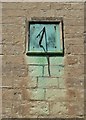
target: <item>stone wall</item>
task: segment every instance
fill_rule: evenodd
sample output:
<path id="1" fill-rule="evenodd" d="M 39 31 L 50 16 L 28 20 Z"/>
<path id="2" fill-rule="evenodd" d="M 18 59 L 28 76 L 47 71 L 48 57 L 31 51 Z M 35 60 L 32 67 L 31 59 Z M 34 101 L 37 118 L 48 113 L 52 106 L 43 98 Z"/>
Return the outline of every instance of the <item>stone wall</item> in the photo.
<path id="1" fill-rule="evenodd" d="M 2 47 L 2 54 L 1 52 L 2 60 L 2 117 L 5 118 L 84 118 L 84 34 L 83 36 L 84 28 L 84 3 L 70 3 L 72 2 L 66 3 L 67 2 L 61 3 L 60 2 L 54 3 L 47 3 L 49 2 L 43 3 L 20 3 L 2 3 L 2 43 L 0 43 Z M 51 57 L 50 59 L 52 75 L 49 78 L 47 71 L 47 66 L 46 57 L 31 57 L 26 55 L 27 43 L 28 37 L 27 39 L 28 29 L 28 22 L 32 17 L 39 18 L 54 18 L 58 17 L 63 19 L 64 37 L 64 57 Z"/>

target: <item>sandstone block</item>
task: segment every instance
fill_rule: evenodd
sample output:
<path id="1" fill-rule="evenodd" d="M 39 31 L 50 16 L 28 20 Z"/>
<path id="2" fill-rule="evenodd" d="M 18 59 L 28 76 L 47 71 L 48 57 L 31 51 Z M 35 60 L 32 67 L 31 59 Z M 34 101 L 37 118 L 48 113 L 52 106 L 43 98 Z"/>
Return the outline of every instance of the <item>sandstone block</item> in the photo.
<path id="1" fill-rule="evenodd" d="M 59 118 L 63 116 L 63 117 L 66 116 L 67 116 L 68 110 L 67 103 L 65 102 L 53 102 L 55 103 L 51 102 L 50 105 L 50 114 L 56 116 L 54 117 L 58 116 Z"/>
<path id="2" fill-rule="evenodd" d="M 70 78 L 71 76 L 72 80 L 74 78 L 78 78 L 83 79 L 84 77 L 84 66 L 81 67 L 80 65 L 80 67 L 78 66 L 74 67 L 71 67 L 65 68 L 64 72 L 65 76 L 66 76 Z M 76 74 L 75 75 L 75 73 L 76 73 Z"/>
<path id="3" fill-rule="evenodd" d="M 47 58 L 45 57 L 35 57 L 35 59 L 33 55 L 33 57 L 27 56 L 26 59 L 27 64 L 34 65 L 32 64 L 37 65 L 44 65 L 49 64 L 47 62 Z"/>
<path id="4" fill-rule="evenodd" d="M 35 77 L 30 77 L 29 75 L 27 86 L 29 88 L 35 88 L 39 85 L 37 85 L 37 79 L 39 78 Z"/>
<path id="5" fill-rule="evenodd" d="M 13 89 L 7 89 L 3 88 L 2 91 L 2 100 L 13 100 Z"/>
<path id="6" fill-rule="evenodd" d="M 24 17 L 17 17 L 13 16 L 15 17 L 9 16 L 11 17 L 7 16 L 3 16 L 2 19 L 2 24 L 7 24 L 20 25 L 25 25 L 26 18 Z"/>
<path id="7" fill-rule="evenodd" d="M 32 77 L 37 76 L 43 76 L 43 67 L 41 66 L 28 66 L 28 72 L 29 76 L 34 76 Z"/>
<path id="8" fill-rule="evenodd" d="M 83 33 L 78 33 L 77 31 L 77 34 L 73 33 L 69 34 L 64 34 L 64 38 L 66 39 L 79 37 L 83 37 Z"/>
<path id="9" fill-rule="evenodd" d="M 40 88 L 36 89 L 31 89 L 30 92 L 30 99 L 33 100 L 44 100 L 45 98 L 44 99 L 45 94 L 45 90 Z"/>
<path id="10" fill-rule="evenodd" d="M 64 26 L 83 26 L 84 22 L 84 19 L 82 18 L 78 19 L 80 18 L 72 19 L 74 18 L 65 18 L 64 21 Z"/>
<path id="11" fill-rule="evenodd" d="M 25 25 L 19 25 L 15 24 L 17 25 L 13 24 L 3 24 L 2 27 L 2 33 L 9 35 L 10 34 L 14 34 L 16 37 L 16 34 L 20 34 L 18 35 L 22 34 L 25 35 Z"/>
<path id="12" fill-rule="evenodd" d="M 74 26 L 64 26 L 64 33 L 67 34 L 74 34 L 72 33 L 77 34 L 83 33 L 84 29 L 84 27 L 82 26 L 76 26 L 78 27 Z"/>
<path id="13" fill-rule="evenodd" d="M 16 45 L 14 44 L 21 44 L 19 43 L 25 44 L 25 37 L 23 33 L 22 34 L 18 32 L 18 34 L 16 33 L 15 35 L 14 33 L 7 35 L 9 34 L 3 33 L 2 36 L 2 43 L 6 44 L 9 43 Z"/>
<path id="14" fill-rule="evenodd" d="M 84 52 L 84 46 L 80 45 L 70 45 L 66 47 L 66 53 L 68 54 L 77 55 L 81 55 L 82 54 L 83 56 Z"/>
<path id="15" fill-rule="evenodd" d="M 2 86 L 5 87 L 9 87 L 10 88 L 11 87 L 12 89 L 13 84 L 13 80 L 11 76 L 11 78 L 6 76 L 2 76 Z"/>
<path id="16" fill-rule="evenodd" d="M 58 101 L 64 101 L 66 98 L 66 90 L 64 89 L 46 89 L 46 93 L 45 97 L 46 95 L 46 100 L 51 101 L 55 100 Z"/>
<path id="17" fill-rule="evenodd" d="M 33 12 L 32 10 L 27 11 L 27 13 L 28 15 L 27 16 L 28 19 L 30 19 L 31 17 L 37 17 L 40 18 L 40 15 L 41 17 L 56 17 L 56 14 L 54 9 L 51 10 L 51 9 L 50 10 L 44 10 L 44 9 L 41 9 L 41 10 L 34 10 Z M 40 12 L 39 12 L 40 11 Z M 39 14 L 38 14 L 39 13 Z"/>
<path id="18" fill-rule="evenodd" d="M 64 66 L 62 64 L 61 66 L 59 65 L 55 66 L 50 66 L 50 72 L 52 77 L 59 77 L 63 75 L 64 73 Z M 45 66 L 44 69 L 44 76 L 49 76 L 48 70 L 48 66 Z"/>
<path id="19" fill-rule="evenodd" d="M 43 3 L 39 2 L 34 4 L 33 2 L 28 2 L 30 3 L 26 2 L 21 3 L 23 2 L 19 3 L 3 3 L 3 9 L 11 9 L 15 10 L 16 9 L 23 10 L 27 9 L 25 10 L 30 10 L 43 9 L 45 9 L 43 10 L 47 9 L 45 10 L 50 9 L 50 3 L 47 2 Z"/>
<path id="20" fill-rule="evenodd" d="M 76 89 L 72 87 L 73 88 L 68 88 L 67 94 L 67 98 L 70 102 L 71 100 L 74 101 L 79 101 L 77 100 L 81 101 L 85 99 L 83 99 L 84 97 L 84 96 L 83 92 L 84 94 L 84 89 L 82 87 L 81 89 L 77 88 Z M 79 93 L 80 93 L 80 94 L 79 95 Z"/>
<path id="21" fill-rule="evenodd" d="M 71 5 L 69 2 L 69 4 L 61 3 L 53 3 L 55 2 L 51 3 L 51 9 L 61 10 L 70 9 Z"/>
<path id="22" fill-rule="evenodd" d="M 25 64 L 25 59 L 23 55 L 12 55 L 8 54 L 10 55 L 3 55 L 2 58 L 2 62 L 4 65 L 11 64 L 22 64 L 20 65 Z M 20 61 L 21 61 L 21 62 L 20 63 Z"/>
<path id="23" fill-rule="evenodd" d="M 23 44 L 3 44 L 2 49 L 2 54 L 7 55 L 20 55 L 24 54 L 25 50 L 25 45 Z"/>
<path id="24" fill-rule="evenodd" d="M 14 77 L 26 77 L 28 75 L 27 66 L 24 64 L 20 65 L 22 64 L 18 65 L 20 64 L 7 64 L 6 66 L 6 64 L 2 66 L 2 72 L 3 74 L 2 75 L 6 77 L 8 76 L 16 78 Z"/>
<path id="25" fill-rule="evenodd" d="M 12 79 L 13 83 L 13 88 L 15 89 L 19 88 L 18 89 L 24 88 L 22 87 L 28 88 L 29 83 L 27 82 L 29 82 L 28 77 L 29 76 L 23 76 L 21 77 L 17 76 Z"/>
<path id="26" fill-rule="evenodd" d="M 64 65 L 64 58 L 62 57 L 57 56 L 59 57 L 51 57 L 50 60 L 50 64 L 53 65 Z"/>
<path id="27" fill-rule="evenodd" d="M 13 16 L 22 17 L 20 16 L 25 17 L 27 14 L 26 10 L 22 10 L 14 9 L 15 10 L 9 9 L 3 9 L 2 14 L 2 16 Z"/>
<path id="28" fill-rule="evenodd" d="M 77 89 L 78 88 L 83 89 L 84 87 L 84 79 L 72 78 L 66 78 L 66 84 L 67 88 L 73 88 L 73 87 Z"/>
<path id="29" fill-rule="evenodd" d="M 59 80 L 59 88 L 66 89 L 66 80 L 62 77 L 60 77 Z"/>
<path id="30" fill-rule="evenodd" d="M 58 78 L 52 77 L 39 77 L 38 80 L 38 88 L 58 88 Z"/>
<path id="31" fill-rule="evenodd" d="M 71 3 L 71 9 L 78 10 L 83 10 L 84 8 L 84 4 L 82 3 Z"/>
<path id="32" fill-rule="evenodd" d="M 84 37 L 78 37 L 74 38 L 66 38 L 65 41 L 65 46 L 68 45 L 83 45 L 84 43 Z"/>
<path id="33" fill-rule="evenodd" d="M 67 56 L 65 59 L 65 64 L 69 65 L 73 65 L 78 64 L 78 56 L 72 55 L 71 56 Z"/>
<path id="34" fill-rule="evenodd" d="M 36 101 L 32 103 L 31 102 L 30 113 L 32 115 L 49 115 L 49 103 L 47 102 L 42 101 L 44 102 L 41 101 Z"/>

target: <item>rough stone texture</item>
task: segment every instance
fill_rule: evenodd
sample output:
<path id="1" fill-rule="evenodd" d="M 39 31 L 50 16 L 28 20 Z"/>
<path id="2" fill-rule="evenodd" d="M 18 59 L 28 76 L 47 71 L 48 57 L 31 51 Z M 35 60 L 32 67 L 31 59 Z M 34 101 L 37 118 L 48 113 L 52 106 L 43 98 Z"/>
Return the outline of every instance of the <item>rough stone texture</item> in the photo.
<path id="1" fill-rule="evenodd" d="M 61 77 L 63 75 L 64 71 L 64 67 L 62 66 L 50 66 L 51 76 L 54 77 Z M 49 76 L 48 71 L 48 66 L 45 66 L 44 69 L 44 76 Z"/>
<path id="2" fill-rule="evenodd" d="M 43 89 L 37 88 L 39 89 L 33 89 L 29 90 L 30 92 L 30 96 L 31 94 L 30 99 L 33 100 L 40 100 L 38 101 L 43 100 L 46 98 L 44 98 L 45 94 L 45 90 Z"/>
<path id="3" fill-rule="evenodd" d="M 28 73 L 29 72 L 28 74 L 30 74 L 30 76 L 43 76 L 43 67 L 41 66 L 29 66 L 28 70 L 29 69 Z"/>
<path id="4" fill-rule="evenodd" d="M 0 40 L 0 50 L 2 46 L 2 52 L 1 50 L 0 55 L 2 58 L 2 117 L 5 118 L 60 118 L 84 118 L 84 63 L 85 65 L 84 58 L 84 34 L 83 36 L 84 28 L 84 3 L 72 2 L 67 3 L 57 2 L 47 3 L 49 2 L 43 3 L 39 2 L 39 3 L 32 2 L 24 3 L 13 3 L 10 2 L 6 3 L 2 3 L 2 43 Z M 28 21 L 32 18 L 43 20 L 51 19 L 56 20 L 54 19 L 62 17 L 63 21 L 64 41 L 64 52 L 65 52 L 63 57 L 50 57 L 50 66 L 51 76 L 49 76 L 48 71 L 47 57 L 38 57 L 26 56 L 27 47 L 27 43 L 28 37 L 27 39 L 28 29 Z"/>
<path id="5" fill-rule="evenodd" d="M 59 118 L 62 117 L 67 116 L 68 111 L 67 104 L 66 102 L 53 102 L 55 103 L 51 102 L 50 105 L 50 109 L 51 107 L 50 112 L 53 116 L 57 116 L 57 113 Z"/>
<path id="6" fill-rule="evenodd" d="M 40 101 L 42 102 L 39 101 L 31 103 L 31 107 L 30 110 L 31 108 L 30 114 L 35 115 L 48 115 L 49 113 L 49 103 L 48 102 L 44 102 Z"/>
<path id="7" fill-rule="evenodd" d="M 46 100 L 49 101 L 56 101 L 54 100 L 59 101 L 65 101 L 66 97 L 66 90 L 62 89 L 54 89 L 50 88 L 52 89 L 46 89 Z"/>

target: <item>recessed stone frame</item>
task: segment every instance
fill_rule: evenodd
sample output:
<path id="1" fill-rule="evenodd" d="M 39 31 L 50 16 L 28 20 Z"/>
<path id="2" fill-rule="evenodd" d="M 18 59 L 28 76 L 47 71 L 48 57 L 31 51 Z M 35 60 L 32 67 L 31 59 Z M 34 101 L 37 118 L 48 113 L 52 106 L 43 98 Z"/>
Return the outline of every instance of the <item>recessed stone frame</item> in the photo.
<path id="1" fill-rule="evenodd" d="M 26 44 L 27 42 L 26 49 L 26 55 L 30 56 L 34 55 L 35 56 L 43 56 L 47 55 L 52 56 L 64 56 L 64 37 L 63 24 L 63 18 L 61 17 L 39 17 L 41 18 L 36 17 L 32 17 L 29 21 L 26 22 L 28 22 L 27 26 L 29 26 L 28 29 L 27 41 Z M 32 23 L 37 23 L 42 24 L 40 23 L 46 24 L 50 24 L 59 23 L 60 29 L 60 40 L 62 41 L 62 45 L 63 49 L 62 53 L 58 52 L 60 53 L 55 53 L 51 54 L 53 53 L 48 54 L 42 53 L 44 54 L 38 53 L 40 54 L 36 53 L 35 54 L 33 53 L 28 52 L 28 48 L 30 39 L 30 24 Z"/>

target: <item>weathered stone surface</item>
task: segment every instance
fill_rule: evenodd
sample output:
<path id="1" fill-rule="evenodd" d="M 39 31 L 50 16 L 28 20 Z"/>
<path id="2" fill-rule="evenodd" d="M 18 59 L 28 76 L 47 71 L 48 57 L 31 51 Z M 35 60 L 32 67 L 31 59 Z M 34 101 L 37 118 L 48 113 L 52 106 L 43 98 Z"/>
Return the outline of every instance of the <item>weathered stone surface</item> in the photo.
<path id="1" fill-rule="evenodd" d="M 47 62 L 47 58 L 45 57 L 35 57 L 35 60 L 33 55 L 32 57 L 30 56 L 28 57 L 27 55 L 26 60 L 27 64 L 34 65 L 32 64 L 37 65 L 44 65 L 49 64 Z"/>
<path id="2" fill-rule="evenodd" d="M 36 77 L 32 77 L 28 76 L 27 88 L 37 88 L 38 87 L 37 82 L 38 79 Z"/>
<path id="3" fill-rule="evenodd" d="M 27 76 L 23 77 L 25 76 L 19 77 L 21 76 L 17 77 L 19 76 L 12 78 L 13 77 L 9 78 L 12 79 L 13 85 L 12 84 L 13 88 L 17 89 L 15 88 L 19 88 L 20 89 L 22 87 L 28 87 L 28 80 L 29 82 L 28 77 L 29 76 L 25 77 Z"/>
<path id="4" fill-rule="evenodd" d="M 5 87 L 11 87 L 12 89 L 13 84 L 13 80 L 11 76 L 11 78 L 6 76 L 2 76 L 2 86 Z"/>
<path id="5" fill-rule="evenodd" d="M 33 4 L 33 2 L 27 3 L 29 2 L 25 2 L 21 3 L 23 2 L 19 3 L 13 3 L 9 2 L 11 3 L 3 3 L 3 9 L 15 9 L 13 10 L 17 9 L 22 10 L 23 8 L 23 10 L 27 9 L 28 10 L 33 9 L 31 10 L 44 9 L 45 10 L 50 9 L 50 3 L 47 2 L 43 3 L 40 2 Z"/>
<path id="6" fill-rule="evenodd" d="M 22 92 L 21 88 L 19 89 L 15 89 L 14 87 L 13 92 L 13 101 L 21 101 L 22 99 Z"/>
<path id="7" fill-rule="evenodd" d="M 25 17 L 27 14 L 26 10 L 22 10 L 14 9 L 15 10 L 9 9 L 4 9 L 2 12 L 2 16 L 10 16 L 15 17 L 13 16 L 22 17 L 20 16 Z"/>
<path id="8" fill-rule="evenodd" d="M 65 64 L 68 65 L 74 65 L 78 64 L 78 56 L 73 55 L 71 56 L 67 56 L 65 59 Z"/>
<path id="9" fill-rule="evenodd" d="M 84 27 L 82 26 L 76 26 L 78 27 L 74 26 L 64 26 L 64 30 L 65 34 L 74 34 L 72 33 L 77 34 L 83 33 L 84 29 Z"/>
<path id="10" fill-rule="evenodd" d="M 13 104 L 13 117 L 17 116 L 15 117 L 20 118 L 22 118 L 24 116 L 27 118 L 37 118 L 37 116 L 41 115 L 45 116 L 43 115 L 49 115 L 49 103 L 47 102 L 38 101 L 34 101 L 30 102 L 29 100 L 29 104 L 27 101 L 23 102 L 19 101 L 14 101 Z"/>
<path id="11" fill-rule="evenodd" d="M 84 43 L 84 38 L 82 37 L 77 37 L 79 38 L 76 37 L 74 38 L 66 38 L 65 41 L 65 46 L 68 45 L 83 45 Z"/>
<path id="12" fill-rule="evenodd" d="M 83 92 L 84 94 L 84 89 L 82 87 L 80 91 L 79 90 L 77 87 L 75 91 L 75 88 L 69 88 L 67 93 L 67 97 L 69 100 L 69 101 L 73 100 L 76 101 L 80 100 L 78 101 L 83 101 L 84 99 L 84 95 Z M 82 94 L 79 94 L 80 93 Z M 70 99 L 70 97 L 71 97 L 71 98 Z"/>
<path id="13" fill-rule="evenodd" d="M 67 89 L 68 88 L 73 88 L 73 87 L 77 89 L 78 88 L 82 89 L 81 88 L 83 89 L 84 87 L 84 79 L 82 78 L 83 79 L 75 78 L 67 78 L 65 82 L 66 82 Z"/>
<path id="14" fill-rule="evenodd" d="M 2 118 L 12 118 L 12 109 L 10 108 L 5 108 L 4 112 L 5 111 L 4 113 L 3 111 Z"/>
<path id="15" fill-rule="evenodd" d="M 20 43 L 21 44 L 15 44 L 17 43 L 13 44 L 3 44 L 2 47 L 2 54 L 7 55 L 23 55 L 25 52 L 25 45 Z"/>
<path id="16" fill-rule="evenodd" d="M 84 66 L 81 67 L 80 65 L 80 67 L 78 66 L 74 67 L 69 67 L 65 69 L 67 70 L 64 70 L 65 77 L 66 76 L 70 78 L 76 78 L 74 77 L 78 78 L 76 77 L 83 79 L 84 77 Z M 75 73 L 76 73 L 76 74 L 75 75 Z"/>
<path id="17" fill-rule="evenodd" d="M 76 9 L 83 10 L 84 4 L 85 3 L 78 4 L 80 3 L 74 3 L 76 4 L 72 3 L 71 4 L 71 9 L 75 9 L 76 11 Z"/>
<path id="18" fill-rule="evenodd" d="M 66 80 L 62 77 L 60 78 L 59 79 L 59 88 L 67 89 L 66 88 Z"/>
<path id="19" fill-rule="evenodd" d="M 64 38 L 66 39 L 80 37 L 78 38 L 83 37 L 83 33 L 76 33 L 78 34 L 72 33 L 74 34 L 70 33 L 72 34 L 64 34 Z"/>
<path id="20" fill-rule="evenodd" d="M 7 100 L 3 99 L 2 104 L 2 110 L 4 113 L 4 109 L 7 108 L 12 108 L 12 100 L 8 99 Z"/>
<path id="21" fill-rule="evenodd" d="M 75 18 L 76 19 L 80 19 L 84 18 L 83 14 L 84 16 L 84 11 L 82 10 L 65 10 L 64 8 L 64 13 L 62 9 L 60 10 L 61 9 L 55 11 L 57 17 L 64 17 L 64 19 L 70 18 L 69 19 Z"/>
<path id="22" fill-rule="evenodd" d="M 59 57 L 50 57 L 50 64 L 53 65 L 64 65 L 64 59 L 65 58 L 61 57 L 57 56 Z"/>
<path id="23" fill-rule="evenodd" d="M 13 110 L 12 108 L 13 116 L 12 114 L 13 118 L 17 117 L 15 118 L 22 118 L 22 115 L 24 110 L 22 108 L 26 109 L 24 107 L 23 108 L 21 103 L 23 102 L 19 101 L 13 101 Z M 28 108 L 28 103 L 27 106 Z"/>
<path id="24" fill-rule="evenodd" d="M 8 54 L 10 55 L 3 55 L 2 58 L 2 62 L 4 65 L 11 64 L 22 64 L 20 65 L 25 64 L 25 59 L 23 55 L 12 55 Z M 21 61 L 21 62 L 20 63 L 20 61 Z"/>
<path id="25" fill-rule="evenodd" d="M 58 81 L 59 83 L 58 78 L 52 77 L 39 77 L 38 80 L 38 88 L 58 88 L 58 83 L 59 85 Z"/>
<path id="26" fill-rule="evenodd" d="M 5 100 L 13 100 L 13 89 L 9 89 L 3 88 L 2 91 L 2 99 Z"/>
<path id="27" fill-rule="evenodd" d="M 28 75 L 27 66 L 24 64 L 3 64 L 2 69 L 3 74 L 1 75 L 8 77 L 6 76 L 17 77 L 26 77 Z"/>
<path id="28" fill-rule="evenodd" d="M 76 117 L 80 118 L 83 118 L 83 111 L 84 113 L 83 109 L 83 106 L 79 107 L 80 103 L 79 105 L 77 104 L 81 102 L 82 101 L 78 102 L 80 101 L 74 102 L 70 101 L 72 102 L 67 103 L 68 109 L 68 115 L 72 117 L 78 116 Z M 82 102 L 83 104 L 83 101 Z M 78 105 L 78 106 L 77 107 L 77 105 Z M 77 113 L 78 113 L 78 114 L 77 115 Z M 82 116 L 82 117 L 81 117 L 81 116 Z"/>
<path id="29" fill-rule="evenodd" d="M 38 101 L 31 103 L 30 114 L 35 115 L 48 115 L 49 113 L 49 103 L 47 102 Z"/>
<path id="30" fill-rule="evenodd" d="M 36 11 L 29 10 L 27 11 L 27 17 L 28 19 L 32 17 L 39 17 L 40 18 L 40 15 L 41 17 L 48 17 L 49 15 L 50 17 L 55 17 L 56 16 L 56 13 L 54 9 L 50 9 L 50 10 L 43 10 L 42 8 L 41 10 L 36 10 Z M 40 12 L 39 11 L 40 11 Z M 39 13 L 39 14 L 38 13 Z"/>
<path id="31" fill-rule="evenodd" d="M 25 42 L 25 38 L 24 34 L 22 34 L 18 32 L 19 33 L 15 35 L 14 33 L 10 34 L 9 35 L 4 33 L 3 35 L 2 33 L 2 43 L 7 44 L 7 43 L 16 44 L 20 44 L 20 43 L 24 44 Z"/>
<path id="32" fill-rule="evenodd" d="M 51 102 L 50 105 L 50 111 L 51 115 L 57 116 L 57 113 L 59 118 L 62 117 L 67 116 L 68 111 L 67 104 L 66 102 L 53 102 L 55 103 Z"/>
<path id="33" fill-rule="evenodd" d="M 63 3 L 57 3 L 53 2 L 52 4 L 51 2 L 51 9 L 61 10 L 64 9 L 70 9 L 71 7 L 71 3 L 67 4 Z"/>
<path id="34" fill-rule="evenodd" d="M 16 34 L 14 35 L 19 34 L 23 34 L 24 36 L 25 32 L 25 25 L 21 25 L 9 24 L 3 24 L 2 27 L 2 33 L 5 34 L 9 35 L 10 34 Z"/>
<path id="35" fill-rule="evenodd" d="M 69 45 L 71 46 L 66 46 L 66 52 L 67 54 L 78 55 L 78 54 L 81 55 L 82 54 L 83 56 L 84 52 L 84 46 L 82 45 Z"/>
<path id="36" fill-rule="evenodd" d="M 30 66 L 28 67 L 29 71 L 28 72 L 29 76 L 43 76 L 43 66 L 39 66 L 41 65 L 37 66 Z"/>
<path id="37" fill-rule="evenodd" d="M 77 19 L 76 17 L 76 19 L 70 18 L 65 18 L 64 21 L 64 25 L 67 26 L 83 26 L 84 20 L 83 18 L 78 19 L 80 18 Z"/>
<path id="38" fill-rule="evenodd" d="M 7 16 L 2 16 L 2 24 L 6 24 L 17 25 L 25 25 L 26 18 L 24 17 L 15 17 L 9 16 L 11 17 Z"/>
<path id="39" fill-rule="evenodd" d="M 44 100 L 45 98 L 44 99 L 45 94 L 45 90 L 41 88 L 37 88 L 39 89 L 33 89 L 29 90 L 30 92 L 30 99 L 33 100 Z"/>
<path id="40" fill-rule="evenodd" d="M 46 89 L 46 100 L 52 101 L 56 100 L 59 101 L 63 101 L 67 98 L 65 98 L 66 96 L 66 90 L 62 89 Z"/>
<path id="41" fill-rule="evenodd" d="M 64 73 L 64 65 L 60 65 L 62 66 L 58 65 L 56 66 L 50 66 L 50 72 L 52 77 L 61 77 Z M 49 76 L 48 70 L 48 66 L 45 66 L 44 69 L 44 76 Z"/>
<path id="42" fill-rule="evenodd" d="M 85 63 L 85 56 L 83 55 L 79 55 L 78 57 L 79 65 L 84 65 Z"/>

